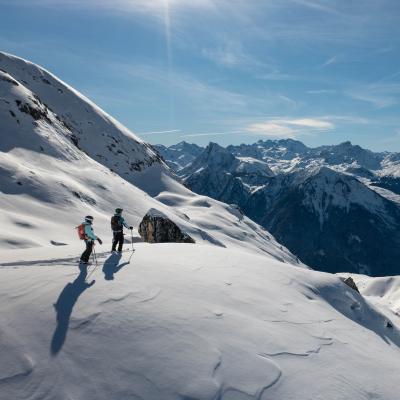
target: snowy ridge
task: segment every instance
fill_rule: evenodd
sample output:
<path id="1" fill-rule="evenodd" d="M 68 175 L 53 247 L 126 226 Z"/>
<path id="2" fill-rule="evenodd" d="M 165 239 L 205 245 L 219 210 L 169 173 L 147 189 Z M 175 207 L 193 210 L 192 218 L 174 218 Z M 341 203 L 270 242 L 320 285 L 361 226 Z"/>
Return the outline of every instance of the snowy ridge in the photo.
<path id="1" fill-rule="evenodd" d="M 39 102 L 45 113 L 53 114 L 63 127 L 63 134 L 71 140 L 78 148 L 82 150 L 92 158 L 113 170 L 127 179 L 134 175 L 134 171 L 139 171 L 155 163 L 162 163 L 154 150 L 147 144 L 81 94 L 44 69 L 23 59 L 0 52 L 0 68 L 3 74 L 3 83 L 5 74 L 13 79 L 16 84 L 31 92 L 27 96 L 30 100 Z M 51 126 L 55 121 L 44 119 Z M 38 121 L 44 120 L 38 114 Z M 17 130 L 22 131 L 19 125 Z M 10 106 L 14 106 L 12 100 Z"/>

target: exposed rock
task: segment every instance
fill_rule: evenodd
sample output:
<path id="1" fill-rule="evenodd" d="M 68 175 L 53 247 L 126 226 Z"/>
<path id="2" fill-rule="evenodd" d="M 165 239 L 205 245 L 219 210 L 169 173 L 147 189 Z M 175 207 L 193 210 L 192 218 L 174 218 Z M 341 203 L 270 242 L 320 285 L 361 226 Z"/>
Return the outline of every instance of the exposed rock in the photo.
<path id="1" fill-rule="evenodd" d="M 164 243 L 168 242 L 181 243 L 195 243 L 194 239 L 181 230 L 180 228 L 163 213 L 155 209 L 150 209 L 144 217 L 139 226 L 139 233 L 145 242 L 154 243 Z"/>
<path id="2" fill-rule="evenodd" d="M 356 284 L 352 278 L 353 277 L 350 277 L 346 278 L 342 278 L 343 282 L 348 286 L 359 293 L 360 293 L 358 288 Z"/>
<path id="3" fill-rule="evenodd" d="M 27 103 L 23 103 L 19 100 L 16 100 L 16 103 L 20 111 L 27 114 L 31 115 L 31 116 L 35 121 L 40 120 L 44 120 L 50 124 L 51 124 L 51 121 L 48 115 L 48 111 L 46 107 L 38 102 L 31 99 L 29 100 L 32 100 L 32 104 Z"/>

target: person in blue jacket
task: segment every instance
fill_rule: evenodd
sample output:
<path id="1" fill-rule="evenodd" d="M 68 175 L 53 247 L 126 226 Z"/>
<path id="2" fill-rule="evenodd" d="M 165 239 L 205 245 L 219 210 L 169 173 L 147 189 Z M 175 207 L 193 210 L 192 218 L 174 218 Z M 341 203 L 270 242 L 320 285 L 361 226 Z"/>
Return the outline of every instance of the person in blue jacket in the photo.
<path id="1" fill-rule="evenodd" d="M 132 227 L 127 224 L 122 216 L 122 211 L 124 210 L 120 208 L 116 208 L 114 216 L 112 216 L 111 221 L 111 228 L 113 232 L 112 252 L 115 252 L 117 244 L 118 244 L 118 252 L 122 252 L 122 248 L 124 240 L 123 231 L 123 227 L 124 227 L 131 230 L 134 228 Z"/>
<path id="2" fill-rule="evenodd" d="M 84 227 L 85 237 L 86 248 L 85 250 L 82 254 L 80 259 L 81 263 L 86 264 L 89 262 L 89 259 L 92 253 L 93 247 L 96 240 L 101 244 L 102 244 L 102 240 L 94 234 L 93 228 L 92 227 L 93 221 L 93 217 L 89 215 L 85 217 L 85 219 L 83 223 Z"/>

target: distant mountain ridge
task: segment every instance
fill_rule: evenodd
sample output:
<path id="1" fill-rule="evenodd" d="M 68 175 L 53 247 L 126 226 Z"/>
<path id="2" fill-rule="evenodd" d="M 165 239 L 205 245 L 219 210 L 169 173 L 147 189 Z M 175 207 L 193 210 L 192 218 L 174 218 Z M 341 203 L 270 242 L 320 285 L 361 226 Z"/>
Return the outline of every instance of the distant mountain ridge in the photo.
<path id="1" fill-rule="evenodd" d="M 400 235 L 397 230 L 400 223 L 400 174 L 400 153 L 382 152 L 376 153 L 348 142 L 337 145 L 310 148 L 299 141 L 291 139 L 261 141 L 251 144 L 232 145 L 224 148 L 212 142 L 193 160 L 176 171 L 186 185 L 196 192 L 229 203 L 237 204 L 245 214 L 269 230 L 286 246 L 304 262 L 317 269 L 332 272 L 348 271 L 373 275 L 395 275 L 400 273 L 398 262 L 400 255 Z M 180 148 L 191 148 L 188 143 Z"/>
<path id="2" fill-rule="evenodd" d="M 169 147 L 162 145 L 157 145 L 156 147 L 158 151 L 170 167 L 178 171 L 193 161 L 203 150 L 203 148 L 195 144 L 190 144 L 184 141 Z"/>

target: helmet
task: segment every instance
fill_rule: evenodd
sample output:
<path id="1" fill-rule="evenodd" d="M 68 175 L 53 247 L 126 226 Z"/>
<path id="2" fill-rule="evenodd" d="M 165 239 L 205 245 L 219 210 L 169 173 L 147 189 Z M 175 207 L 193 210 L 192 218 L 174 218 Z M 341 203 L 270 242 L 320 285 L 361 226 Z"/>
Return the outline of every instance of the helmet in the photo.
<path id="1" fill-rule="evenodd" d="M 94 217 L 89 215 L 85 217 L 85 221 L 89 223 L 92 223 L 94 218 L 92 218 Z"/>
<path id="2" fill-rule="evenodd" d="M 116 208 L 115 211 L 116 214 L 121 214 L 123 210 L 122 208 Z"/>

